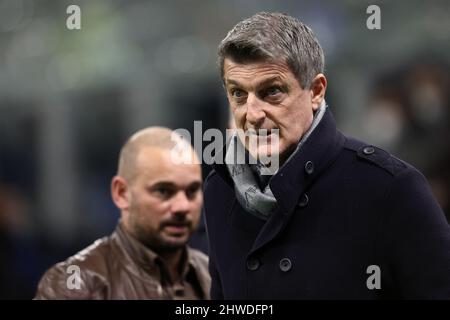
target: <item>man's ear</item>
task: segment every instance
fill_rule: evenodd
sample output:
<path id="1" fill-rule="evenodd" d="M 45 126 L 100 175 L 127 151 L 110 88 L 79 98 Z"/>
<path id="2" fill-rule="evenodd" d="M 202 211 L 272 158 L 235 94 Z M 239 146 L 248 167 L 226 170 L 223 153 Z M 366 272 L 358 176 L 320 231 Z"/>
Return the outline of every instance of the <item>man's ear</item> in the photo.
<path id="1" fill-rule="evenodd" d="M 129 208 L 130 198 L 129 190 L 129 186 L 126 180 L 120 176 L 116 176 L 112 179 L 111 184 L 111 193 L 112 199 L 116 206 L 122 211 L 122 210 L 126 210 Z"/>
<path id="2" fill-rule="evenodd" d="M 314 79 L 311 84 L 311 90 L 310 88 L 312 105 L 314 111 L 316 111 L 320 106 L 324 98 L 327 86 L 327 80 L 324 74 L 320 73 L 319 73 Z"/>

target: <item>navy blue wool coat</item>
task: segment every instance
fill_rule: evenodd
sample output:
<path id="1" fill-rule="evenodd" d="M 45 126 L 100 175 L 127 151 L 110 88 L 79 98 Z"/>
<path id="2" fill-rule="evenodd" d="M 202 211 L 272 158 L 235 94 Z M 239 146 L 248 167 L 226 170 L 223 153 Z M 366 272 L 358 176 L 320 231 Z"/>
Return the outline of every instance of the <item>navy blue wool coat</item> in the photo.
<path id="1" fill-rule="evenodd" d="M 205 181 L 204 206 L 210 249 L 211 294 L 213 299 L 373 299 L 406 298 L 417 299 L 450 298 L 450 228 L 442 211 L 433 196 L 426 180 L 415 168 L 380 149 L 345 136 L 337 130 L 332 114 L 328 109 L 322 120 L 296 155 L 271 178 L 270 187 L 277 200 L 278 208 L 266 222 L 244 210 L 236 199 L 234 185 L 224 164 L 217 164 Z"/>

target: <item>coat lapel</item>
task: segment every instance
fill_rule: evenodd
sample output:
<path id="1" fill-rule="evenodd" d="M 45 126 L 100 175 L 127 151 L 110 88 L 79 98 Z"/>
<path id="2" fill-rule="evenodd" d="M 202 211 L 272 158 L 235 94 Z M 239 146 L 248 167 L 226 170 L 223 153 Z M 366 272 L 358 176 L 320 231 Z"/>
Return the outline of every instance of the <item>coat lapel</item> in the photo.
<path id="1" fill-rule="evenodd" d="M 321 121 L 315 129 L 302 147 L 277 173 L 270 181 L 270 187 L 278 203 L 278 207 L 268 220 L 264 223 L 254 242 L 250 253 L 257 250 L 272 240 L 284 229 L 296 207 L 300 198 L 303 194 L 320 175 L 327 169 L 337 157 L 345 141 L 345 137 L 336 129 L 336 124 L 331 112 L 328 108 Z M 225 164 L 215 164 L 214 169 L 229 186 L 233 188 L 233 183 Z M 245 210 L 237 203 L 238 208 L 233 210 Z M 223 155 L 226 151 L 226 147 L 223 148 Z M 243 212 L 243 214 L 251 215 L 251 213 Z M 309 161 L 308 170 L 306 167 Z"/>

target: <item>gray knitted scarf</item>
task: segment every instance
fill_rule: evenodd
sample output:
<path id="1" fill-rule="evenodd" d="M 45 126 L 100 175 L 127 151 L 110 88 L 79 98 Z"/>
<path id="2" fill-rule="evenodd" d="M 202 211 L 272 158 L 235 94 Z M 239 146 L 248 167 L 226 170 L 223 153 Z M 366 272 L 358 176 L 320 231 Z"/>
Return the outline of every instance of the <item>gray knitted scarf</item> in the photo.
<path id="1" fill-rule="evenodd" d="M 270 179 L 271 176 L 261 176 L 261 169 L 264 165 L 259 162 L 255 165 L 250 165 L 246 162 L 245 164 L 238 164 L 236 156 L 245 154 L 249 156 L 236 133 L 231 138 L 226 154 L 225 159 L 226 164 L 231 177 L 234 181 L 236 197 L 243 208 L 247 211 L 262 219 L 267 220 L 277 207 L 277 202 L 270 188 L 269 183 L 261 183 L 261 181 Z M 286 161 L 284 165 L 292 159 L 293 155 L 297 153 L 321 120 L 326 110 L 327 106 L 323 99 L 321 106 L 315 113 L 311 126 L 301 139 L 298 144 L 295 150 Z M 237 152 L 232 151 L 237 149 Z"/>

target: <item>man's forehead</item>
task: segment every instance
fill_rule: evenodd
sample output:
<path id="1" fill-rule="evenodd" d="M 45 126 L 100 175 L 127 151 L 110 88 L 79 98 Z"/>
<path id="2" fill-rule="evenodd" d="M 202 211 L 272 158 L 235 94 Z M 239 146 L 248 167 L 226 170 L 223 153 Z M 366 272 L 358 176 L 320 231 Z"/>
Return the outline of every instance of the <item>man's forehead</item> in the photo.
<path id="1" fill-rule="evenodd" d="M 168 148 L 148 147 L 144 147 L 139 152 L 136 164 L 136 169 L 138 174 L 145 174 L 155 176 L 172 176 L 176 178 L 179 176 L 197 175 L 202 173 L 199 164 L 194 162 L 180 163 L 175 163 L 171 154 L 172 150 Z"/>
<path id="2" fill-rule="evenodd" d="M 195 165 L 199 162 L 194 161 L 195 152 L 189 145 L 189 148 L 183 149 L 183 152 L 189 152 L 192 156 L 192 161 L 187 161 L 191 159 L 187 157 L 187 160 L 183 164 L 179 164 L 173 161 L 173 155 L 177 155 L 177 146 L 175 145 L 171 148 L 165 148 L 149 146 L 142 147 L 139 151 L 137 163 L 142 164 L 147 164 L 162 167 L 166 166 L 170 168 L 175 167 L 180 167 L 190 165 Z"/>
<path id="3" fill-rule="evenodd" d="M 178 164 L 171 167 L 169 166 L 163 166 L 159 168 L 153 168 L 152 170 L 146 171 L 142 174 L 143 181 L 146 185 L 150 186 L 161 185 L 179 188 L 186 188 L 194 184 L 202 184 L 202 179 L 200 167 L 197 165 L 182 165 Z"/>
<path id="4" fill-rule="evenodd" d="M 242 81 L 252 81 L 262 82 L 282 80 L 291 75 L 293 75 L 286 63 L 278 62 L 264 61 L 260 62 L 238 63 L 228 59 L 225 59 L 224 66 L 224 80 L 226 85 L 238 84 Z"/>
<path id="5" fill-rule="evenodd" d="M 165 148 L 150 146 L 141 146 L 139 149 L 137 157 L 138 158 L 138 162 L 145 162 L 145 163 L 152 159 L 152 163 L 156 164 L 160 162 L 164 162 L 164 158 L 166 153 L 171 151 L 170 150 L 169 148 Z"/>

